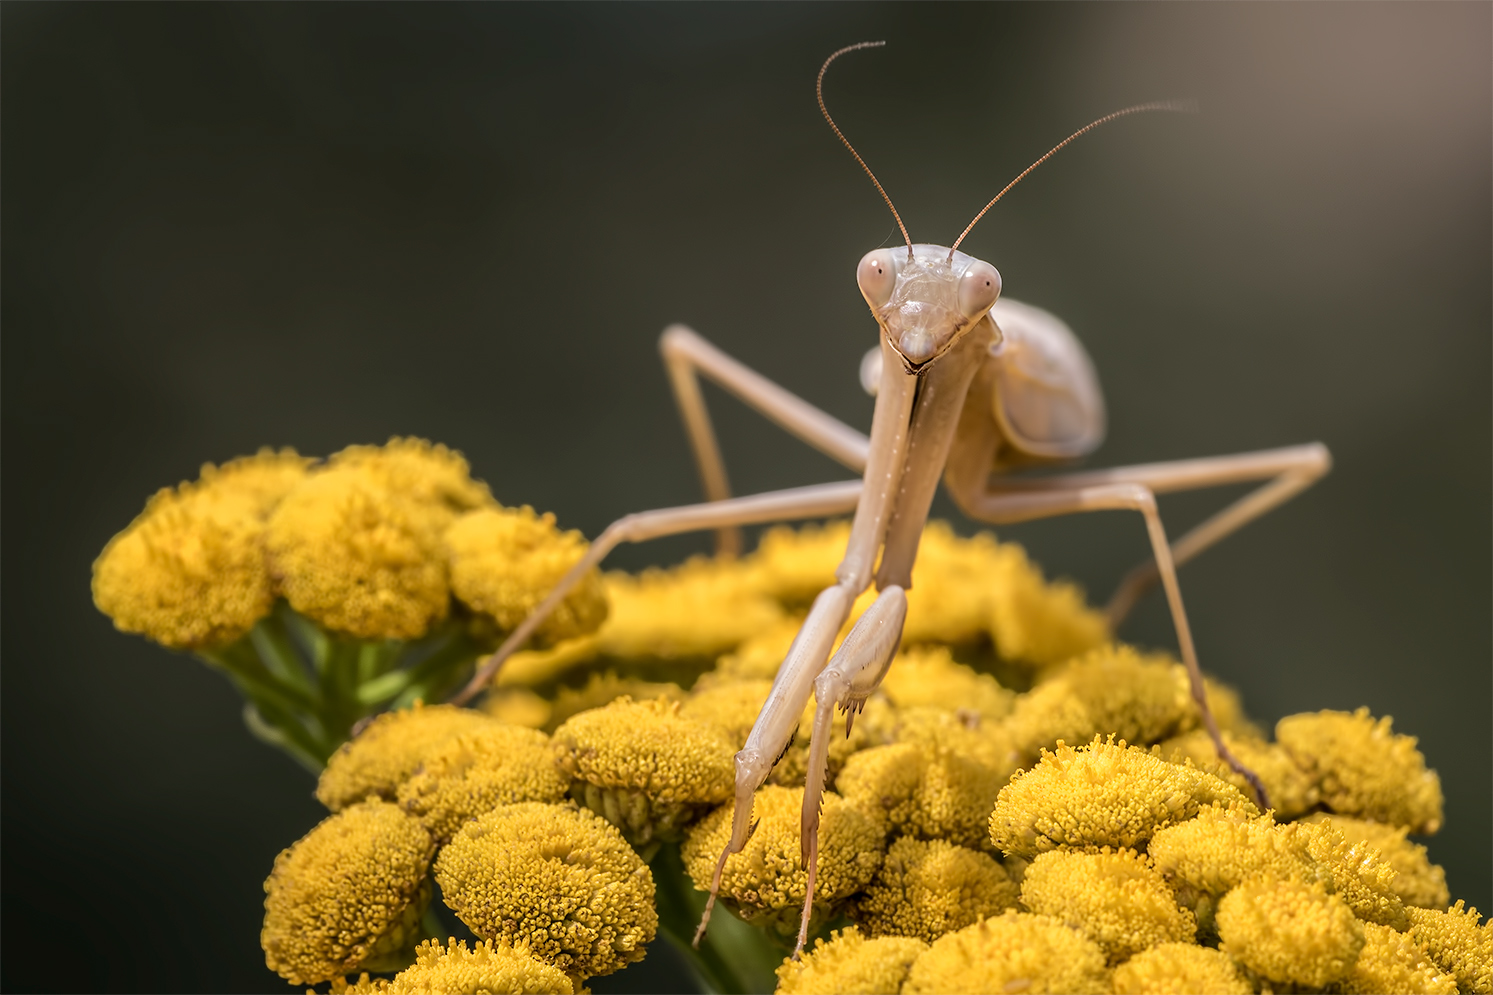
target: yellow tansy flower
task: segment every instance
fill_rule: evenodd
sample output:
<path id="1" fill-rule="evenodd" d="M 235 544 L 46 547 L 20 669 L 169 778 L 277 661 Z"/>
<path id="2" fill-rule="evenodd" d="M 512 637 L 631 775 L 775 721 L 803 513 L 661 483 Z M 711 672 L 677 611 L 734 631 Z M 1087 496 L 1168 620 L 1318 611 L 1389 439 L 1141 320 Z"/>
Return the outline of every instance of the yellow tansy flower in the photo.
<path id="1" fill-rule="evenodd" d="M 925 943 L 913 937 L 891 936 L 868 939 L 852 926 L 835 932 L 829 940 L 819 939 L 800 961 L 786 959 L 777 969 L 779 995 L 839 995 L 847 992 L 897 995 L 901 990 L 911 964 L 928 947 Z"/>

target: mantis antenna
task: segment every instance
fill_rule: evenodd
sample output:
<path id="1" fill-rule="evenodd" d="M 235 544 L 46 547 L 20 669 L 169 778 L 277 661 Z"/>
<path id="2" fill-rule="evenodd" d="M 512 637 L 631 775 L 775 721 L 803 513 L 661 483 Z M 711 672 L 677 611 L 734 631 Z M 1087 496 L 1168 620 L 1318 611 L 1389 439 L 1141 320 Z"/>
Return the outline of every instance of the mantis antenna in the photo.
<path id="1" fill-rule="evenodd" d="M 841 48 L 830 55 L 821 66 L 816 83 L 816 94 L 819 107 L 824 117 L 835 133 L 868 175 L 892 212 L 907 245 L 910 260 L 914 256 L 910 236 L 891 199 L 864 160 L 834 122 L 825 105 L 822 90 L 823 79 L 831 63 L 843 54 L 862 49 L 881 47 L 885 45 L 885 41 L 868 41 L 854 44 Z"/>
<path id="2" fill-rule="evenodd" d="M 973 228 L 1001 197 L 1030 173 L 1061 149 L 1082 135 L 1104 124 L 1121 117 L 1136 113 L 1158 111 L 1197 113 L 1196 101 L 1183 101 L 1164 101 L 1139 104 L 1113 112 L 1090 123 L 1067 137 L 1028 167 L 997 194 L 975 217 L 952 245 L 948 259 L 952 261 L 955 250 Z"/>

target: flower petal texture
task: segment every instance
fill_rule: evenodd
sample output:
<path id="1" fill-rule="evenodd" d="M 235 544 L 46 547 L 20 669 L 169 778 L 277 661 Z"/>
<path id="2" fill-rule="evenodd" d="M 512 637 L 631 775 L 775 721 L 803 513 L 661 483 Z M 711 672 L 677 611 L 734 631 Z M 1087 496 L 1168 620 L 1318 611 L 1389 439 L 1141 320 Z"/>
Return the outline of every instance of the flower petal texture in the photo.
<path id="1" fill-rule="evenodd" d="M 1365 942 L 1363 928 L 1347 904 L 1320 884 L 1281 880 L 1264 874 L 1251 879 L 1225 894 L 1217 909 L 1217 924 L 1222 948 L 1255 973 L 1278 984 L 1320 988 L 1345 978 L 1354 966 Z"/>
<path id="2" fill-rule="evenodd" d="M 1008 912 L 941 937 L 915 961 L 903 989 L 904 995 L 938 995 L 942 993 L 983 993 L 1011 991 L 1089 993 L 1106 991 L 1105 959 L 1099 947 L 1077 931 L 1050 917 L 1013 912 Z"/>
<path id="3" fill-rule="evenodd" d="M 436 840 L 449 840 L 462 824 L 498 806 L 522 802 L 561 802 L 569 783 L 555 761 L 550 738 L 538 730 L 494 722 L 450 738 L 426 754 L 416 772 L 401 784 L 396 795 L 402 807 L 417 817 Z"/>
<path id="4" fill-rule="evenodd" d="M 1113 851 L 1106 848 L 1097 853 L 1052 851 L 1038 855 L 1026 871 L 1021 884 L 1021 902 L 1029 911 L 1050 916 L 1082 931 L 1102 947 L 1112 965 L 1119 963 L 1139 952 L 1162 943 L 1192 941 L 1197 927 L 1191 912 L 1181 908 L 1163 878 L 1140 853 L 1126 849 Z"/>
<path id="5" fill-rule="evenodd" d="M 1160 943 L 1137 954 L 1115 969 L 1112 978 L 1114 995 L 1192 995 L 1196 993 L 1213 993 L 1217 995 L 1248 995 L 1255 990 L 1240 974 L 1232 958 L 1218 950 L 1181 942 Z"/>
<path id="6" fill-rule="evenodd" d="M 318 782 L 315 796 L 333 812 L 372 795 L 393 801 L 401 784 L 416 772 L 425 759 L 447 741 L 467 732 L 491 727 L 497 724 L 495 720 L 479 712 L 447 705 L 425 706 L 417 704 L 414 708 L 380 714 L 356 737 L 341 746 L 330 759 Z"/>
<path id="7" fill-rule="evenodd" d="M 1015 907 L 1020 890 L 998 862 L 987 854 L 941 840 L 925 841 L 903 836 L 891 845 L 879 871 L 856 906 L 855 917 L 870 936 L 915 937 L 929 943 L 948 933 Z"/>
<path id="8" fill-rule="evenodd" d="M 576 988 L 570 978 L 557 968 L 534 957 L 525 948 L 480 941 L 469 949 L 466 942 L 452 938 L 444 947 L 436 940 L 423 941 L 416 949 L 416 962 L 397 974 L 385 990 L 392 995 L 519 995 L 526 992 L 541 995 L 572 995 Z"/>
<path id="9" fill-rule="evenodd" d="M 866 939 L 855 926 L 836 931 L 829 940 L 819 939 L 799 962 L 788 957 L 777 969 L 778 995 L 837 995 L 848 992 L 894 995 L 900 992 L 912 964 L 928 945 L 914 937 L 892 936 Z"/>
<path id="10" fill-rule="evenodd" d="M 476 935 L 491 941 L 526 946 L 534 954 L 576 979 L 608 974 L 642 958 L 658 927 L 653 875 L 615 827 L 590 811 L 563 805 L 524 803 L 500 807 L 465 825 L 437 857 L 434 873 L 446 903 Z"/>
<path id="11" fill-rule="evenodd" d="M 435 845 L 419 823 L 392 804 L 372 799 L 329 816 L 289 849 L 281 852 L 266 883 L 265 918 L 261 938 L 267 966 L 294 984 L 316 983 L 347 974 L 371 959 L 397 950 L 413 937 L 429 893 L 426 875 Z"/>

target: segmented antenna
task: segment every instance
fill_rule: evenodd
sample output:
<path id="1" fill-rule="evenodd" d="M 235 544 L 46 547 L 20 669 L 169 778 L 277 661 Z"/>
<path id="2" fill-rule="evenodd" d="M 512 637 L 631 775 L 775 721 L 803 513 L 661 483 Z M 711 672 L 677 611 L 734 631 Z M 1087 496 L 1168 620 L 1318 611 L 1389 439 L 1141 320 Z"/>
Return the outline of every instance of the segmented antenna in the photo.
<path id="1" fill-rule="evenodd" d="M 1197 113 L 1197 105 L 1195 100 L 1181 101 L 1162 101 L 1136 105 L 1113 112 L 1090 123 L 1066 138 L 1033 163 L 1006 186 L 979 212 L 953 244 L 948 259 L 952 261 L 955 250 L 978 222 L 1002 196 L 1040 165 L 1064 147 L 1082 135 L 1104 124 L 1124 116 L 1141 112 L 1160 111 Z"/>
<path id="2" fill-rule="evenodd" d="M 820 110 L 831 128 L 865 171 L 882 196 L 893 215 L 908 247 L 909 259 L 913 257 L 912 244 L 907 230 L 890 198 L 867 164 L 840 130 L 827 110 L 824 100 L 822 90 L 823 79 L 831 63 L 841 55 L 861 49 L 881 47 L 885 45 L 885 41 L 868 42 L 854 44 L 841 48 L 830 55 L 821 66 L 816 83 L 816 94 Z"/>

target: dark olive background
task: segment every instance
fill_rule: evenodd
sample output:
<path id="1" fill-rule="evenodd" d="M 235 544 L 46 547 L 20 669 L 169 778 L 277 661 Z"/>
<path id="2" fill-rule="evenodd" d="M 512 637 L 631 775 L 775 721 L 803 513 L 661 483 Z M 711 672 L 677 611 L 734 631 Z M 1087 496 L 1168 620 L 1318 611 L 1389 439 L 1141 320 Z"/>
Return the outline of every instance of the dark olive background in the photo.
<path id="1" fill-rule="evenodd" d="M 860 254 L 897 238 L 887 211 L 817 115 L 812 80 L 822 57 L 843 43 L 886 37 L 887 49 L 846 58 L 828 79 L 828 99 L 922 241 L 947 242 L 998 188 L 1074 127 L 1132 101 L 1197 96 L 1203 114 L 1134 117 L 1088 136 L 1030 177 L 978 227 L 965 248 L 1002 269 L 1007 295 L 1058 311 L 1089 345 L 1107 390 L 1112 430 L 1094 465 L 1176 458 L 1325 440 L 1338 462 L 1327 481 L 1182 572 L 1204 666 L 1242 689 L 1251 714 L 1267 723 L 1296 710 L 1366 706 L 1415 736 L 1444 779 L 1447 827 L 1428 843 L 1457 896 L 1490 905 L 1490 9 L 1488 5 L 626 6 L 82 5 L 8 3 L 3 7 L 4 693 L 3 987 L 10 990 L 286 990 L 261 964 L 261 884 L 274 856 L 320 817 L 305 773 L 243 731 L 234 693 L 204 666 L 113 630 L 89 601 L 89 563 L 153 490 L 268 443 L 315 454 L 412 433 L 460 447 L 503 502 L 532 504 L 593 535 L 618 514 L 697 499 L 698 487 L 654 346 L 664 324 L 683 320 L 753 366 L 855 425 L 870 420 L 855 365 L 875 335 L 852 278 Z M 1117 513 L 1008 529 L 1053 573 L 1078 578 L 1098 598 L 1146 551 L 1140 521 Z M 734 484 L 743 492 L 847 476 L 827 460 L 713 394 Z M 662 953 L 597 990 L 681 984 Z M 1141 643 L 1173 646 L 1168 618 L 1153 599 L 1124 632 Z M 619 553 L 621 566 L 673 561 L 706 543 L 684 538 Z M 1222 500 L 1213 493 L 1163 502 L 1173 535 Z"/>

